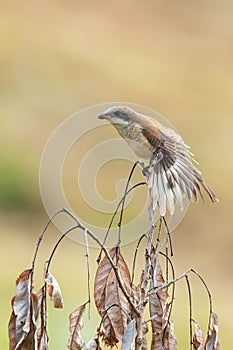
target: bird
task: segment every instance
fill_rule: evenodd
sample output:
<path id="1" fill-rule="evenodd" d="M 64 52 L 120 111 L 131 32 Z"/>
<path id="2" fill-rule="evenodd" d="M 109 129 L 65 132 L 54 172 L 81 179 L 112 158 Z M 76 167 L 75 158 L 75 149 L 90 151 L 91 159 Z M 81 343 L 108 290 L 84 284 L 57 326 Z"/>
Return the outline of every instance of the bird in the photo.
<path id="1" fill-rule="evenodd" d="M 172 216 L 175 210 L 174 200 L 178 205 L 181 211 L 184 209 L 183 200 L 185 196 L 191 201 L 195 200 L 197 202 L 200 196 L 204 201 L 203 188 L 212 202 L 217 202 L 218 198 L 213 191 L 207 184 L 203 178 L 201 173 L 194 164 L 198 164 L 190 150 L 190 147 L 186 145 L 181 136 L 173 129 L 163 125 L 154 118 L 139 113 L 127 106 L 113 106 L 104 111 L 98 118 L 109 122 L 113 125 L 120 135 L 128 144 L 133 150 L 136 155 L 141 159 L 149 161 L 148 166 L 144 166 L 144 162 L 140 162 L 143 166 L 143 173 L 147 178 L 148 187 L 149 187 L 153 210 L 159 207 L 160 216 L 164 217 L 168 209 Z"/>

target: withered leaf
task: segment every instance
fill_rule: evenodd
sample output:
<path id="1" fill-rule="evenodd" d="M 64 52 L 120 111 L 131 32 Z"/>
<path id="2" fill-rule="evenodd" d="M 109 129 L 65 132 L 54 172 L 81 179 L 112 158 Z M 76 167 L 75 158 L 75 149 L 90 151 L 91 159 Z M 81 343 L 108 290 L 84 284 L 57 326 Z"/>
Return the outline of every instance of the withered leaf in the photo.
<path id="1" fill-rule="evenodd" d="M 142 350 L 147 350 L 148 348 L 147 339 L 146 335 L 148 332 L 148 326 L 146 322 L 144 322 L 142 326 Z"/>
<path id="2" fill-rule="evenodd" d="M 133 350 L 135 347 L 134 342 L 137 334 L 136 327 L 136 322 L 134 318 L 127 326 L 122 340 L 122 345 L 121 350 Z"/>
<path id="3" fill-rule="evenodd" d="M 113 328 L 117 339 L 121 340 L 124 334 L 127 324 L 127 314 L 125 314 L 129 312 L 129 305 L 127 300 L 125 296 L 119 286 L 116 277 L 114 270 L 112 269 L 109 274 L 107 281 L 105 295 L 105 305 L 109 319 Z"/>
<path id="4" fill-rule="evenodd" d="M 164 339 L 162 343 L 163 345 L 162 349 L 172 350 L 176 350 L 177 348 L 177 342 L 176 337 L 174 333 L 174 325 L 172 321 L 173 320 L 169 320 L 166 326 L 165 325 Z"/>
<path id="5" fill-rule="evenodd" d="M 69 350 L 80 350 L 82 349 L 84 345 L 84 341 L 81 337 L 80 332 L 83 327 L 83 319 L 85 311 L 86 304 L 80 306 L 69 315 L 69 319 L 70 323 L 69 328 L 71 334 L 70 335 L 67 346 Z"/>
<path id="6" fill-rule="evenodd" d="M 151 322 L 152 328 L 152 335 L 151 350 L 160 350 L 164 349 L 175 350 L 177 349 L 177 343 L 176 338 L 174 332 L 174 326 L 171 317 L 169 317 L 169 296 L 166 288 L 157 291 L 155 290 L 150 293 L 149 302 L 150 317 L 152 318 Z M 150 288 L 158 287 L 162 286 L 165 282 L 163 276 L 160 261 L 158 256 L 154 255 L 152 258 L 152 262 L 153 274 L 151 279 Z"/>
<path id="7" fill-rule="evenodd" d="M 36 327 L 36 320 L 33 314 L 33 300 L 31 300 L 31 293 L 33 288 L 32 283 L 32 269 L 27 269 L 20 274 L 16 281 L 16 294 L 12 301 L 12 313 L 10 319 L 8 328 L 10 343 L 10 350 L 17 349 L 28 349 L 26 350 L 34 349 L 34 338 Z"/>
<path id="8" fill-rule="evenodd" d="M 217 314 L 213 313 L 212 312 L 211 319 L 211 324 L 212 330 L 211 328 L 211 333 L 208 337 L 206 341 L 204 349 L 207 350 L 220 350 L 220 342 L 218 336 L 218 318 Z"/>
<path id="9" fill-rule="evenodd" d="M 115 273 L 111 264 L 106 256 L 105 256 L 99 265 L 96 273 L 94 287 L 94 297 L 97 309 L 101 317 L 103 317 L 103 326 L 105 330 L 104 340 L 106 344 L 112 347 L 119 341 L 121 340 L 124 334 L 127 323 L 127 318 L 126 314 L 129 310 L 128 302 L 119 286 Z M 108 252 L 118 268 L 118 272 L 124 285 L 126 291 L 130 294 L 130 285 L 131 281 L 129 269 L 120 251 L 117 252 L 117 248 L 113 248 Z M 119 305 L 126 311 L 124 312 L 117 306 L 111 306 L 113 305 Z"/>
<path id="10" fill-rule="evenodd" d="M 9 340 L 10 342 L 9 346 L 10 350 L 11 350 L 15 349 L 16 345 L 16 318 L 17 318 L 14 313 L 14 311 L 12 311 L 9 322 L 8 327 Z M 12 300 L 12 306 L 14 302 L 14 297 Z"/>
<path id="11" fill-rule="evenodd" d="M 195 329 L 193 339 L 193 346 L 194 350 L 204 350 L 204 335 L 199 325 L 195 321 L 194 325 Z"/>
<path id="12" fill-rule="evenodd" d="M 97 349 L 98 348 L 98 350 L 101 350 L 100 344 L 98 347 L 98 342 L 98 341 L 95 337 L 94 339 L 91 339 L 87 344 L 85 347 L 85 350 L 97 350 Z"/>
<path id="13" fill-rule="evenodd" d="M 60 287 L 54 276 L 49 272 L 48 271 L 45 275 L 45 280 L 47 288 L 48 293 L 52 302 L 53 302 L 53 306 L 56 308 L 62 308 L 64 307 L 62 295 Z"/>

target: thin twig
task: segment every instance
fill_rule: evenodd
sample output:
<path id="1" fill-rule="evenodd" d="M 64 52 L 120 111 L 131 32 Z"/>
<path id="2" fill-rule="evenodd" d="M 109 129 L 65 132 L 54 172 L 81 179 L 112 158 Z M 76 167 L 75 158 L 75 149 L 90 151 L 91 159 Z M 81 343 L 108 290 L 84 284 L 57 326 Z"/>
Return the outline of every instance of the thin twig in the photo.
<path id="1" fill-rule="evenodd" d="M 168 325 L 171 315 L 173 305 L 175 298 L 175 282 L 172 286 L 171 300 L 169 304 L 170 306 L 169 311 L 167 324 L 164 330 L 164 334 L 163 336 L 165 335 L 165 331 Z M 172 278 L 173 279 L 175 279 L 175 272 L 173 264 L 170 258 L 162 252 L 159 253 L 165 257 L 167 262 L 169 262 L 171 268 Z"/>
<path id="2" fill-rule="evenodd" d="M 90 276 L 91 278 L 90 271 L 89 254 L 88 238 L 87 235 L 86 229 L 84 230 L 85 238 L 86 252 L 85 256 L 87 259 L 87 269 L 88 279 L 87 283 L 88 293 L 88 302 L 89 300 L 88 315 L 90 321 L 90 302 L 91 298 L 90 293 Z"/>
<path id="3" fill-rule="evenodd" d="M 76 229 L 80 228 L 79 225 L 75 225 L 77 226 L 74 226 L 70 228 L 64 233 L 62 235 L 59 239 L 55 245 L 49 258 L 47 262 L 46 273 L 49 271 L 49 268 L 53 257 L 56 251 L 56 250 L 60 243 L 64 238 L 68 234 L 72 231 Z"/>
<path id="4" fill-rule="evenodd" d="M 34 255 L 32 262 L 32 270 L 34 271 L 35 262 L 37 257 L 39 248 L 45 233 L 46 233 L 47 230 L 49 226 L 52 222 L 52 221 L 58 214 L 63 213 L 65 212 L 64 208 L 62 209 L 61 209 L 54 213 L 52 217 L 51 217 L 47 223 L 38 239 L 36 246 L 35 252 Z"/>
<path id="5" fill-rule="evenodd" d="M 170 248 L 170 252 L 171 258 L 174 254 L 173 253 L 172 241 L 171 238 L 171 234 L 165 218 L 164 216 L 163 219 L 167 232 L 167 234 L 169 241 Z"/>
<path id="6" fill-rule="evenodd" d="M 129 193 L 137 187 L 144 185 L 148 185 L 147 184 L 146 182 L 140 182 L 131 187 L 127 192 L 121 199 L 118 204 L 112 216 L 106 233 L 103 240 L 103 245 L 105 244 L 111 228 L 114 220 L 118 211 L 118 210 L 124 199 Z M 97 263 L 99 263 L 100 262 L 102 253 L 102 249 L 101 249 L 97 259 Z"/>
<path id="7" fill-rule="evenodd" d="M 128 191 L 129 184 L 133 174 L 136 167 L 139 163 L 139 161 L 136 161 L 133 166 L 130 173 L 128 178 L 127 181 L 123 198 L 121 210 L 120 214 L 120 218 L 118 224 L 119 229 L 118 234 L 118 241 L 117 246 L 120 246 L 121 240 L 121 232 L 123 217 L 125 203 L 126 195 Z"/>
<path id="8" fill-rule="evenodd" d="M 193 269 L 191 268 L 187 270 L 187 271 L 176 278 L 158 287 L 151 288 L 148 292 L 147 295 L 149 295 L 155 291 L 157 292 L 163 289 L 168 287 L 173 284 L 189 275 L 191 272 L 197 276 L 201 281 L 205 288 L 207 292 L 209 300 L 209 316 L 208 327 L 207 336 L 209 336 L 209 333 L 211 329 L 211 316 L 213 311 L 212 304 L 212 297 L 209 289 L 206 283 L 199 273 Z"/>
<path id="9" fill-rule="evenodd" d="M 192 301 L 191 288 L 188 276 L 186 274 L 185 279 L 186 277 L 186 282 L 188 291 L 189 303 L 189 321 L 190 337 L 190 350 L 192 350 L 193 340 L 192 322 Z"/>
<path id="10" fill-rule="evenodd" d="M 136 314 L 137 315 L 139 315 L 139 311 L 138 310 L 130 298 L 130 297 L 124 286 L 124 283 L 119 273 L 118 268 L 115 264 L 110 255 L 108 251 L 101 241 L 99 240 L 97 236 L 84 226 L 68 209 L 64 209 L 67 213 L 68 214 L 76 221 L 77 225 L 73 229 L 78 228 L 84 231 L 86 230 L 86 233 L 101 247 L 110 263 L 111 264 L 116 276 L 119 286 L 133 310 Z M 70 232 L 72 229 L 72 228 L 68 230 Z M 67 234 L 69 232 L 66 232 L 66 233 Z"/>
<path id="11" fill-rule="evenodd" d="M 205 281 L 201 275 L 196 271 L 193 269 L 191 269 L 191 273 L 192 272 L 200 279 L 204 286 L 207 292 L 209 300 L 209 318 L 207 332 L 207 338 L 209 335 L 210 330 L 211 332 L 211 317 L 213 312 L 212 297 L 209 289 Z"/>
<path id="12" fill-rule="evenodd" d="M 137 350 L 141 350 L 142 348 L 143 330 L 143 323 L 145 311 L 145 307 L 147 303 L 146 291 L 147 291 L 151 266 L 151 255 L 154 229 L 154 223 L 153 212 L 151 209 L 151 205 L 149 208 L 149 231 L 147 237 L 147 244 L 145 254 L 145 263 L 144 270 L 142 276 L 141 293 L 139 306 L 140 304 L 140 312 L 139 316 L 136 320 L 137 336 L 136 335 L 135 349 Z"/>
<path id="13" fill-rule="evenodd" d="M 165 262 L 166 279 L 166 284 L 168 282 L 169 278 L 168 264 L 168 260 L 167 258 Z M 168 257 L 168 246 L 166 246 L 166 253 L 165 254 L 166 258 Z"/>
<path id="14" fill-rule="evenodd" d="M 144 233 L 139 239 L 137 243 L 137 244 L 134 254 L 132 269 L 132 285 L 134 281 L 135 271 L 136 262 L 138 250 L 143 238 L 147 237 L 146 236 L 146 233 Z"/>
<path id="15" fill-rule="evenodd" d="M 162 216 L 160 216 L 158 230 L 156 241 L 156 250 L 157 250 L 159 242 L 160 242 L 160 237 L 162 225 Z"/>
<path id="16" fill-rule="evenodd" d="M 163 289 L 167 288 L 178 281 L 182 279 L 191 272 L 192 272 L 192 269 L 191 268 L 189 269 L 185 272 L 179 276 L 173 279 L 167 283 L 165 283 L 162 285 L 158 287 L 154 287 L 149 290 L 147 294 L 149 296 L 151 293 L 158 292 Z"/>

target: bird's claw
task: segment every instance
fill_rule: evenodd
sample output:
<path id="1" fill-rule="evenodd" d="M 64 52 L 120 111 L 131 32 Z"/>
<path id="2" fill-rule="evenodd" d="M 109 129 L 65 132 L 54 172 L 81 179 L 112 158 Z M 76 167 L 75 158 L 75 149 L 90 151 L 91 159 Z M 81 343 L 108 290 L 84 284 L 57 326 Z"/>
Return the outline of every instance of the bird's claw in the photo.
<path id="1" fill-rule="evenodd" d="M 144 162 L 143 162 L 139 160 L 138 163 L 141 167 L 142 169 L 142 174 L 147 177 L 149 177 L 150 173 L 149 170 L 150 166 L 145 166 Z"/>

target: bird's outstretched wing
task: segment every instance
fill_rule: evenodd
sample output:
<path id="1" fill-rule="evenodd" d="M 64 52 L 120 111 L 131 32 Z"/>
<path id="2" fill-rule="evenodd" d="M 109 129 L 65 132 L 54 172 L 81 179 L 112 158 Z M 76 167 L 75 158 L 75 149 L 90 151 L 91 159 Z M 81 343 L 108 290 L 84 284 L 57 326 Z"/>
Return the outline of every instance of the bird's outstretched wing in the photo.
<path id="1" fill-rule="evenodd" d="M 199 170 L 193 165 L 192 161 L 196 161 L 191 157 L 193 156 L 188 147 L 177 133 L 171 129 L 163 128 L 158 128 L 160 134 L 159 143 L 157 138 L 157 144 L 155 148 L 155 151 L 151 158 L 149 171 L 148 184 L 152 198 L 153 206 L 154 211 L 158 204 L 160 212 L 160 216 L 165 216 L 167 206 L 172 215 L 174 212 L 174 199 L 176 200 L 181 210 L 183 210 L 183 196 L 186 195 L 190 201 L 194 198 L 196 202 L 199 195 L 203 200 L 203 195 L 201 187 L 207 192 L 212 202 L 217 201 L 217 197 L 207 184 L 205 182 Z M 145 129 L 144 134 L 152 145 L 153 138 L 151 134 L 146 135 L 147 131 Z"/>

